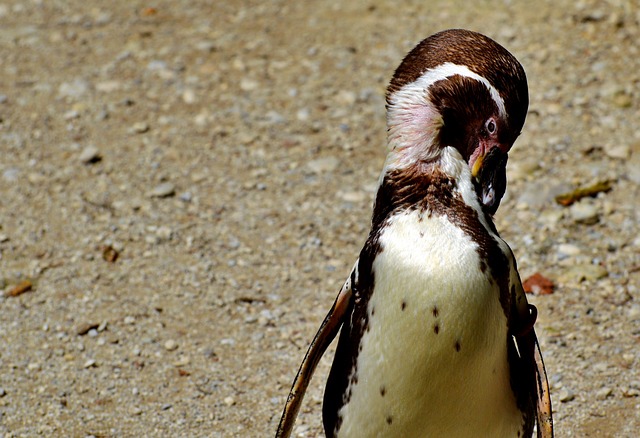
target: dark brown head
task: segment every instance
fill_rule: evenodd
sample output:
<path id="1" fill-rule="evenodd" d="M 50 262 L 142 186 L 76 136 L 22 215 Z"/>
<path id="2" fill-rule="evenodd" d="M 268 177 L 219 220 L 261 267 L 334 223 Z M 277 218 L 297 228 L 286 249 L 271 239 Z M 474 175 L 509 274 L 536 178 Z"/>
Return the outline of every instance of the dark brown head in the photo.
<path id="1" fill-rule="evenodd" d="M 439 159 L 442 149 L 449 147 L 456 149 L 471 169 L 479 189 L 482 201 L 490 213 L 495 212 L 505 190 L 504 169 L 507 153 L 522 130 L 528 107 L 528 90 L 525 72 L 519 62 L 507 50 L 491 39 L 476 32 L 454 29 L 438 33 L 424 40 L 407 55 L 396 71 L 387 90 L 389 143 L 393 151 L 387 167 L 400 167 L 417 162 L 429 162 Z M 484 166 L 501 166 L 502 168 L 489 169 Z"/>

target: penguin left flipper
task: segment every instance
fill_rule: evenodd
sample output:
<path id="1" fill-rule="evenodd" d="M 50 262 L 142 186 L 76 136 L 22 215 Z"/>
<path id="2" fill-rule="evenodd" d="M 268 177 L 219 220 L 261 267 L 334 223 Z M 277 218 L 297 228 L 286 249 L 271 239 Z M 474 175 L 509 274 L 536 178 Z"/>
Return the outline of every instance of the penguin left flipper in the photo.
<path id="1" fill-rule="evenodd" d="M 539 344 L 534 331 L 533 333 L 535 348 L 534 353 L 536 372 L 536 403 L 538 438 L 553 438 L 554 434 L 553 431 L 552 408 L 547 376 Z"/>
<path id="2" fill-rule="evenodd" d="M 358 265 L 357 260 L 354 268 L 341 289 L 333 305 L 326 316 L 308 349 L 293 383 L 275 436 L 277 438 L 288 438 L 291 433 L 304 396 L 318 362 L 338 332 L 347 313 L 352 295 L 352 285 Z"/>

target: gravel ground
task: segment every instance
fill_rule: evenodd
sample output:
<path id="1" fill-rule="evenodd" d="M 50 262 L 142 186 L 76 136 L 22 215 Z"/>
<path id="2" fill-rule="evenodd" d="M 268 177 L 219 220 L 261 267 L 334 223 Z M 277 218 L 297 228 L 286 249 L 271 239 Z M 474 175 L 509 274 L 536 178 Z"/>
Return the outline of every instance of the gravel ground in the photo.
<path id="1" fill-rule="evenodd" d="M 539 308 L 538 330 L 551 381 L 558 437 L 635 437 L 640 429 L 640 135 L 640 13 L 636 0 L 536 2 L 496 1 L 355 2 L 171 1 L 0 1 L 0 291 L 0 436 L 123 437 L 270 436 L 274 432 L 291 383 L 308 344 L 353 263 L 367 234 L 374 189 L 385 155 L 384 88 L 401 59 L 419 40 L 443 28 L 464 26 L 496 38 L 521 60 L 529 76 L 531 105 L 524 131 L 511 155 L 508 193 L 496 218 L 498 228 L 516 253 L 523 279 L 538 272 L 555 282 L 554 294 L 530 297 Z M 331 349 L 314 378 L 296 426 L 298 436 L 321 436 L 321 394 L 332 354 Z M 554 195 L 607 180 L 613 189 L 565 208 L 554 201 Z"/>

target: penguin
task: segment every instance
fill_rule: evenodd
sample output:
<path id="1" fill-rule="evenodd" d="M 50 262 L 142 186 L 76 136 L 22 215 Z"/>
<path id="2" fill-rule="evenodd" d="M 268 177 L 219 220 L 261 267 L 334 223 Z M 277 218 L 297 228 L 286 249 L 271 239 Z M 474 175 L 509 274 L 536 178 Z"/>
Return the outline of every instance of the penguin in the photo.
<path id="1" fill-rule="evenodd" d="M 289 437 L 311 376 L 326 349 L 340 331 L 337 348 L 325 390 L 322 411 L 326 437 L 532 437 L 553 438 L 552 408 L 545 368 L 534 328 L 538 310 L 527 302 L 512 250 L 499 234 L 492 219 L 505 192 L 507 155 L 522 130 L 528 107 L 528 85 L 523 67 L 511 53 L 489 37 L 468 30 L 452 29 L 434 34 L 418 44 L 403 60 L 392 77 L 386 93 L 388 154 L 379 180 L 369 235 L 353 268 L 309 348 L 293 384 L 275 437 Z"/>

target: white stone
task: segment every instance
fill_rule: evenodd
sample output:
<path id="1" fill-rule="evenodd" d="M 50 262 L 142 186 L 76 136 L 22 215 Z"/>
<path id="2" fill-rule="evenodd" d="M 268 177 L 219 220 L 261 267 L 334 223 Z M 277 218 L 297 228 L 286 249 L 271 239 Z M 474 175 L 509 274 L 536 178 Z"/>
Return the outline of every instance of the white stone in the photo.
<path id="1" fill-rule="evenodd" d="M 339 159 L 335 157 L 326 157 L 310 161 L 307 166 L 312 172 L 317 174 L 328 173 L 335 171 L 340 163 Z"/>

